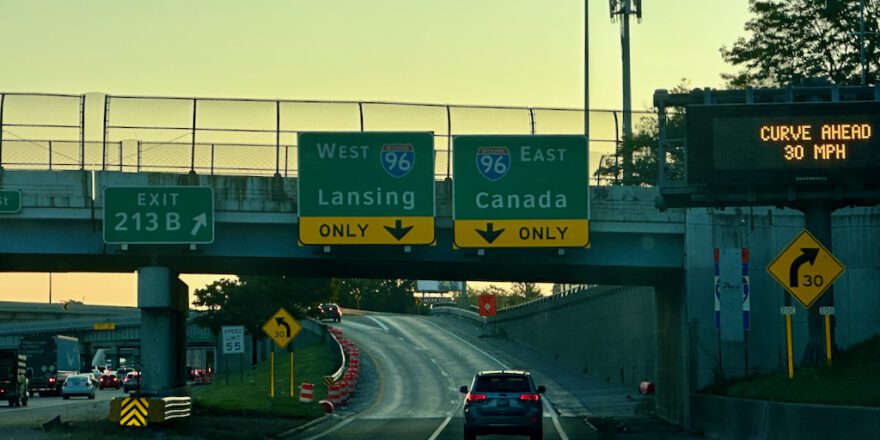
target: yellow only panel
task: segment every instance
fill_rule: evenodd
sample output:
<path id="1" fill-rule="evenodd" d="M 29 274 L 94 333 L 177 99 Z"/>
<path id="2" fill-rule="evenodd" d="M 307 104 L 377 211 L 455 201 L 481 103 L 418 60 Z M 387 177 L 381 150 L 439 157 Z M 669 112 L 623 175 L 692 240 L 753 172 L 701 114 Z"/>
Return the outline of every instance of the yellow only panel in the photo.
<path id="1" fill-rule="evenodd" d="M 435 242 L 434 217 L 301 217 L 299 221 L 300 243 L 307 245 L 428 245 Z"/>
<path id="2" fill-rule="evenodd" d="M 582 219 L 575 220 L 456 220 L 454 225 L 455 245 L 460 248 L 501 248 L 546 247 L 550 248 L 569 247 L 589 247 L 589 221 Z"/>

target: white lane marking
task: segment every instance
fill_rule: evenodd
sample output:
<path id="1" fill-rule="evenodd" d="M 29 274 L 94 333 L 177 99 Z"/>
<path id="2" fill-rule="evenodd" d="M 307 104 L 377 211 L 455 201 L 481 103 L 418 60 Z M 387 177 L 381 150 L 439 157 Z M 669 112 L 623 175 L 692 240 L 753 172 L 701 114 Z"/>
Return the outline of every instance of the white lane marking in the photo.
<path id="1" fill-rule="evenodd" d="M 561 440 L 569 440 L 567 435 L 563 428 L 562 428 L 555 411 L 550 407 L 547 399 L 542 399 L 543 405 L 545 409 L 550 415 L 553 423 L 559 435 Z"/>
<path id="2" fill-rule="evenodd" d="M 445 428 L 449 423 L 451 421 L 452 417 L 453 416 L 449 415 L 444 420 L 432 434 L 428 439 L 429 440 L 436 440 L 438 436 L 442 433 Z"/>
<path id="3" fill-rule="evenodd" d="M 388 332 L 390 331 L 390 329 L 376 317 L 370 316 L 368 314 L 367 318 L 371 319 L 374 322 L 381 327 L 383 331 Z"/>
<path id="4" fill-rule="evenodd" d="M 353 416 L 348 418 L 347 418 L 342 421 L 336 425 L 325 431 L 317 435 L 306 438 L 305 440 L 316 440 L 321 438 L 339 429 L 352 422 L 356 418 Z"/>
<path id="5" fill-rule="evenodd" d="M 503 369 L 510 369 L 507 365 L 495 357 L 460 337 L 432 322 L 426 319 L 425 321 L 465 344 L 470 347 L 486 356 L 498 364 Z M 550 415 L 554 425 L 561 439 L 562 440 L 570 440 L 559 422 L 557 414 L 549 405 L 548 399 L 545 397 L 542 401 L 545 409 Z M 435 437 L 428 440 L 434 440 Z"/>

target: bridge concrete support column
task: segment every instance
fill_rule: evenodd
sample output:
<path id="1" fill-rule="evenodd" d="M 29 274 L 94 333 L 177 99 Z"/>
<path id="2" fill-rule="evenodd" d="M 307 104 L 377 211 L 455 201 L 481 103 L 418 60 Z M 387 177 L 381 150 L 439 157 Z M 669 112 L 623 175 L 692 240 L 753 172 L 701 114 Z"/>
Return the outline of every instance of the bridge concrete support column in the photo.
<path id="1" fill-rule="evenodd" d="M 654 286 L 655 294 L 657 335 L 656 356 L 656 392 L 655 409 L 658 416 L 673 423 L 688 426 L 689 420 L 690 369 L 689 360 L 689 333 L 687 325 L 687 304 L 686 285 L 682 276 L 675 276 L 667 283 Z"/>
<path id="2" fill-rule="evenodd" d="M 149 266 L 138 269 L 138 306 L 141 311 L 141 336 L 140 366 L 142 373 L 142 391 L 159 395 L 179 395 L 185 391 L 186 331 L 186 319 L 188 296 L 187 286 L 171 273 L 168 267 Z"/>

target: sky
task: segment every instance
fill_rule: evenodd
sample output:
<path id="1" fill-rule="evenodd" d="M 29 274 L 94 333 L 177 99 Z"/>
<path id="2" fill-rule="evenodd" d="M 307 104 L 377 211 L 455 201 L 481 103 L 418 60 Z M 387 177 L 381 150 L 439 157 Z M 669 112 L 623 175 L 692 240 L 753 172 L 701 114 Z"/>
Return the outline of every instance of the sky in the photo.
<path id="1" fill-rule="evenodd" d="M 168 0 L 135 1 L 131 0 L 0 0 L 0 92 L 104 93 L 128 95 L 266 98 L 273 99 L 361 100 L 582 108 L 584 91 L 584 0 L 292 0 L 288 1 Z M 643 20 L 631 23 L 632 109 L 649 109 L 654 89 L 672 88 L 686 78 L 693 87 L 723 87 L 720 74 L 736 70 L 722 61 L 719 50 L 745 35 L 742 27 L 749 17 L 746 0 L 644 0 Z M 610 20 L 607 0 L 589 1 L 590 109 L 621 109 L 620 24 Z M 76 298 L 91 304 L 133 305 L 136 301 L 136 280 L 133 274 L 58 274 L 52 276 L 53 302 Z M 0 300 L 48 301 L 49 274 L 0 274 Z M 213 275 L 183 275 L 190 288 L 199 288 L 217 277 Z"/>

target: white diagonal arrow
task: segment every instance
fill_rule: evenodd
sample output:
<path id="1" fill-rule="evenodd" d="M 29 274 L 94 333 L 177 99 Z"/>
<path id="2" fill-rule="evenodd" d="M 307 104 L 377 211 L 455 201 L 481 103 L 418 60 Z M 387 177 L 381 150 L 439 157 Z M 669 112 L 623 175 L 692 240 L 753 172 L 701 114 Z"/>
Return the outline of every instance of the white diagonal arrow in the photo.
<path id="1" fill-rule="evenodd" d="M 201 227 L 207 227 L 207 220 L 206 213 L 203 213 L 192 218 L 196 222 L 194 226 L 191 231 L 191 235 L 195 236 L 197 234 Z"/>

